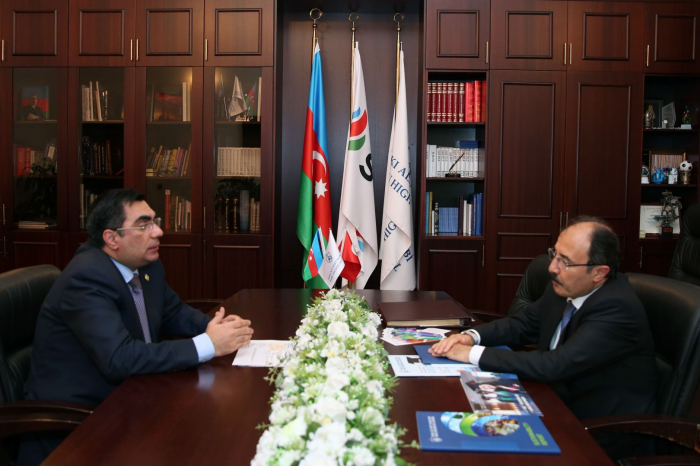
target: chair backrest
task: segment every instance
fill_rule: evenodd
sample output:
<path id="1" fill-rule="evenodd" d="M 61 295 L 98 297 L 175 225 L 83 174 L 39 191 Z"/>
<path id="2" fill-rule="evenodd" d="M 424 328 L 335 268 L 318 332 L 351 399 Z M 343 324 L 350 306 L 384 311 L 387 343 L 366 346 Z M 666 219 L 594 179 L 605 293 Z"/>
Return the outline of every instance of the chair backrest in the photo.
<path id="1" fill-rule="evenodd" d="M 549 258 L 547 254 L 542 254 L 534 258 L 530 263 L 526 269 L 515 296 L 506 314 L 511 315 L 520 309 L 526 307 L 537 300 L 543 295 L 548 283 L 551 279 L 548 270 L 550 262 Z"/>
<path id="2" fill-rule="evenodd" d="M 659 380 L 657 395 L 657 414 L 677 416 L 688 416 L 698 389 L 700 377 L 700 287 L 663 277 L 629 272 L 628 278 L 645 309 L 654 340 Z"/>
<path id="3" fill-rule="evenodd" d="M 31 358 L 31 349 L 38 315 L 43 302 L 52 286 L 60 274 L 60 270 L 53 265 L 40 265 L 13 270 L 0 275 L 0 402 L 9 403 L 23 398 L 23 387 L 29 373 Z"/>
<path id="4" fill-rule="evenodd" d="M 681 222 L 681 233 L 674 254 L 668 276 L 670 278 L 687 282 L 700 286 L 700 204 L 693 204 L 685 209 Z"/>

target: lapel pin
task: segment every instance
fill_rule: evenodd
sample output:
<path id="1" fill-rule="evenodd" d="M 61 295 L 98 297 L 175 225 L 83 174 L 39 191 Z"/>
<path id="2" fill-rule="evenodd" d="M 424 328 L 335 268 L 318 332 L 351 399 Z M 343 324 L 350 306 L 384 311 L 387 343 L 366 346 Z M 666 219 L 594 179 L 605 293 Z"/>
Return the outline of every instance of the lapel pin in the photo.
<path id="1" fill-rule="evenodd" d="M 147 281 L 151 280 L 150 279 L 148 274 L 145 274 L 145 280 Z"/>

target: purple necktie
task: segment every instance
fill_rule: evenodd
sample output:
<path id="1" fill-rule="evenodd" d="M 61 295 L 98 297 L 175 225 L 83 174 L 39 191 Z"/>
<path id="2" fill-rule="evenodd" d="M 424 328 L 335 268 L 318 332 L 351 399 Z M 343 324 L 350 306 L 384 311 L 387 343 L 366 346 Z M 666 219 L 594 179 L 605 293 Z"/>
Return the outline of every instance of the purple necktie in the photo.
<path id="1" fill-rule="evenodd" d="M 143 332 L 145 341 L 147 343 L 151 343 L 151 339 L 143 294 L 142 286 L 138 274 L 134 273 L 132 280 L 128 283 L 131 285 L 131 290 Z"/>

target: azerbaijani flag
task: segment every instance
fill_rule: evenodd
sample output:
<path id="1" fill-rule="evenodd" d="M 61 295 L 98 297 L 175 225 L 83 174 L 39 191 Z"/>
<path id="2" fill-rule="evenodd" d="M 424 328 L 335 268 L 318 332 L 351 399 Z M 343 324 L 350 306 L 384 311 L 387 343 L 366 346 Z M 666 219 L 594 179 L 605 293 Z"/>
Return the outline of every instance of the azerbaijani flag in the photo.
<path id="1" fill-rule="evenodd" d="M 312 245 L 309 251 L 308 260 L 308 264 L 310 272 L 312 277 L 316 277 L 319 273 L 319 269 L 320 269 L 323 263 L 324 255 L 324 243 L 322 243 L 323 239 L 320 228 L 319 228 L 313 238 Z"/>
<path id="2" fill-rule="evenodd" d="M 323 279 L 318 276 L 314 277 L 311 271 L 309 260 L 310 253 L 314 233 L 320 228 L 325 247 L 332 227 L 329 170 L 327 155 L 327 142 L 324 99 L 320 48 L 317 42 L 314 51 L 305 130 L 300 180 L 297 222 L 297 235 L 305 251 L 303 256 L 302 275 L 309 288 L 328 288 Z"/>

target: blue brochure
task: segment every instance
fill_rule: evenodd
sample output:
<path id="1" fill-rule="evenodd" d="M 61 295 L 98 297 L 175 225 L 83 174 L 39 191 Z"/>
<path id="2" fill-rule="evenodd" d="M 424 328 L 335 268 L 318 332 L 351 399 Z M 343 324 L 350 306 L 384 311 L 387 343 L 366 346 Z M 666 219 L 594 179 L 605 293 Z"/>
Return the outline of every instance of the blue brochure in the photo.
<path id="1" fill-rule="evenodd" d="M 561 451 L 539 417 L 528 415 L 513 416 L 485 413 L 451 412 L 426 412 L 420 411 L 416 413 L 421 449 L 428 451 L 468 451 L 491 452 L 514 452 L 548 454 L 560 454 Z"/>
<path id="2" fill-rule="evenodd" d="M 428 353 L 428 349 L 434 345 L 431 344 L 429 345 L 414 345 L 415 350 L 422 360 L 423 364 L 437 364 L 441 365 L 450 364 L 465 364 L 462 362 L 451 360 L 445 357 L 434 357 Z M 510 349 L 506 346 L 498 346 L 495 348 Z"/>

